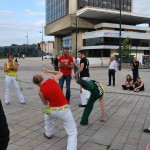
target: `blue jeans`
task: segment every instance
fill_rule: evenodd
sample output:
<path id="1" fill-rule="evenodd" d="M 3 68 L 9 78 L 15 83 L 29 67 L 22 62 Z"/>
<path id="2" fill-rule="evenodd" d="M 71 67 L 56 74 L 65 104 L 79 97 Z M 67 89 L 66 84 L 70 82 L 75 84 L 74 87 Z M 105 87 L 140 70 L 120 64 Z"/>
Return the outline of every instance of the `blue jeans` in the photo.
<path id="1" fill-rule="evenodd" d="M 61 77 L 63 78 L 60 78 L 59 83 L 59 85 L 63 91 L 64 80 L 65 81 L 66 79 L 66 98 L 68 101 L 69 103 L 70 99 L 71 92 L 70 89 L 71 79 L 71 75 L 65 76 L 65 75 Z"/>

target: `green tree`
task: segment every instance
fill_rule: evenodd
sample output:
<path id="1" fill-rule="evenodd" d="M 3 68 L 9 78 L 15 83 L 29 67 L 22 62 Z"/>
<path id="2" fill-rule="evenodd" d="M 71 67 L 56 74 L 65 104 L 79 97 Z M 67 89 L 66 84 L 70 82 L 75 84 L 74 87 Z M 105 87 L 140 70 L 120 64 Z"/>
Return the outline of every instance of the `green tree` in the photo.
<path id="1" fill-rule="evenodd" d="M 131 41 L 127 38 L 123 40 L 121 44 L 121 55 L 127 57 L 125 58 L 129 58 L 130 54 L 130 50 L 132 46 L 131 43 Z M 117 49 L 117 53 L 119 53 L 119 49 Z"/>

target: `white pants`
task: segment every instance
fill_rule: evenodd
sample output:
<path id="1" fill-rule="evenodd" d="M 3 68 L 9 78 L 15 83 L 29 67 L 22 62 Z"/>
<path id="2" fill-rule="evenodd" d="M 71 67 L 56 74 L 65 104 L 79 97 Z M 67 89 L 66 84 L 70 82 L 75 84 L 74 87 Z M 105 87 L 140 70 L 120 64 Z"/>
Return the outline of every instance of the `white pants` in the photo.
<path id="1" fill-rule="evenodd" d="M 51 110 L 50 115 L 46 115 L 45 113 L 45 127 L 46 135 L 50 137 L 51 136 L 53 135 L 53 131 L 55 124 L 55 119 L 58 118 L 62 121 L 67 134 L 68 134 L 67 146 L 67 150 L 77 150 L 77 128 L 72 114 L 70 108 L 68 108 L 63 110 L 57 111 L 55 111 Z"/>
<path id="2" fill-rule="evenodd" d="M 82 88 L 82 93 L 80 94 L 81 102 L 82 105 L 86 105 L 90 96 L 91 93 L 88 91 Z M 83 80 L 89 80 L 89 77 L 82 77 Z"/>
<path id="3" fill-rule="evenodd" d="M 18 81 L 17 81 L 15 76 L 6 76 L 5 81 L 5 103 L 10 102 L 11 98 L 10 100 L 10 91 L 11 83 L 13 83 L 14 87 L 15 87 L 18 98 L 20 102 L 20 103 L 24 102 L 24 98 L 22 93 L 20 89 L 20 87 Z"/>

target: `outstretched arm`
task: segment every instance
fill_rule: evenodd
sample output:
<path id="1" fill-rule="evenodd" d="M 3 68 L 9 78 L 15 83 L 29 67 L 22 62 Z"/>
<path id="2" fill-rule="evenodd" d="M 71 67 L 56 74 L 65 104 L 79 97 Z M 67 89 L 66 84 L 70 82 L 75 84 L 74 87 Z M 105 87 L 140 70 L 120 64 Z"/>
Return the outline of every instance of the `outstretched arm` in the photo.
<path id="1" fill-rule="evenodd" d="M 53 74 L 53 78 L 56 80 L 59 80 L 63 75 L 63 73 L 58 71 L 51 70 L 44 68 L 42 68 L 42 72 L 46 73 L 50 73 Z"/>

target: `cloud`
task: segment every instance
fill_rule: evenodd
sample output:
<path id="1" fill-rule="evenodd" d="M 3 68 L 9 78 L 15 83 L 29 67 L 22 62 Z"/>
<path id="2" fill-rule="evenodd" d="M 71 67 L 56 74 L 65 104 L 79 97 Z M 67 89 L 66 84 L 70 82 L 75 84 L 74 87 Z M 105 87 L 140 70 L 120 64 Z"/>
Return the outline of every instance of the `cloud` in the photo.
<path id="1" fill-rule="evenodd" d="M 150 15 L 150 11 L 149 7 L 150 5 L 149 4 L 149 0 L 137 0 L 139 1 L 135 1 L 133 4 L 133 11 L 137 13 L 145 14 Z"/>
<path id="2" fill-rule="evenodd" d="M 25 11 L 25 15 L 29 16 L 38 17 L 38 16 L 41 17 L 42 15 L 42 17 L 46 14 L 43 12 L 39 12 L 33 11 L 29 9 L 26 9 Z"/>
<path id="3" fill-rule="evenodd" d="M 10 16 L 14 15 L 14 11 L 8 10 L 0 10 L 0 16 Z"/>
<path id="4" fill-rule="evenodd" d="M 35 3 L 40 6 L 44 6 L 45 8 L 45 0 L 35 0 Z"/>

